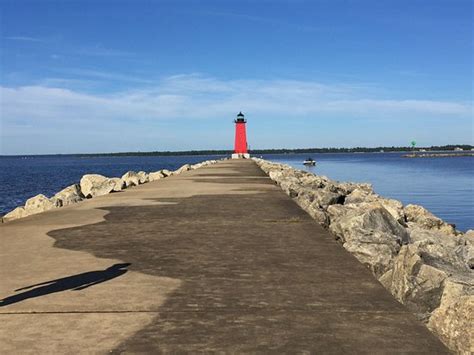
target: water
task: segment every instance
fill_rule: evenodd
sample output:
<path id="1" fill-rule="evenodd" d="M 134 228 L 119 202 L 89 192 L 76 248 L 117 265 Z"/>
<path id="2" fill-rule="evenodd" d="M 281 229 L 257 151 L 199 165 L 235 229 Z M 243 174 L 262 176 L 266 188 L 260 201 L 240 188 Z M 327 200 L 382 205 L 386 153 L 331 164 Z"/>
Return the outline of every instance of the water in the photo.
<path id="1" fill-rule="evenodd" d="M 474 157 L 442 158 L 423 158 L 413 159 L 403 158 L 401 153 L 366 153 L 364 154 L 314 154 L 310 156 L 318 162 L 316 167 L 303 167 L 302 162 L 308 155 L 295 154 L 265 155 L 266 159 L 291 165 L 299 169 L 306 169 L 316 174 L 325 175 L 334 180 L 372 183 L 376 192 L 383 196 L 398 199 L 405 204 L 412 203 L 422 205 L 447 222 L 456 224 L 457 228 L 461 230 L 474 229 Z M 156 171 L 162 169 L 174 170 L 186 163 L 194 163 L 211 159 L 221 158 L 221 156 L 180 156 L 158 157 L 104 157 L 84 158 L 72 156 L 37 156 L 33 157 L 0 157 L 0 214 L 6 213 L 19 205 L 23 205 L 27 198 L 43 193 L 49 197 L 63 188 L 79 181 L 83 174 L 96 173 L 111 177 L 118 177 L 130 170 Z"/>
<path id="2" fill-rule="evenodd" d="M 175 170 L 186 163 L 192 164 L 206 160 L 223 158 L 220 156 L 168 156 L 164 157 L 158 156 L 145 157 L 141 156 L 125 157 L 89 157 L 85 158 L 74 156 L 40 156 L 12 157 L 0 156 L 0 216 L 20 205 L 24 205 L 26 199 L 41 193 L 49 197 L 64 188 L 74 183 L 78 183 L 83 175 L 93 173 L 111 177 L 120 177 L 129 170 L 138 171 L 142 170 L 148 172 L 163 169 Z"/>
<path id="3" fill-rule="evenodd" d="M 287 164 L 299 169 L 304 169 L 319 175 L 324 175 L 334 180 L 358 182 L 368 182 L 373 185 L 375 192 L 383 196 L 399 200 L 404 204 L 414 203 L 423 206 L 439 217 L 449 223 L 454 223 L 459 230 L 474 229 L 474 157 L 436 158 L 402 158 L 403 153 L 371 153 L 353 154 L 296 154 L 264 155 L 264 159 Z M 314 167 L 306 167 L 301 164 L 310 155 L 318 164 Z"/>

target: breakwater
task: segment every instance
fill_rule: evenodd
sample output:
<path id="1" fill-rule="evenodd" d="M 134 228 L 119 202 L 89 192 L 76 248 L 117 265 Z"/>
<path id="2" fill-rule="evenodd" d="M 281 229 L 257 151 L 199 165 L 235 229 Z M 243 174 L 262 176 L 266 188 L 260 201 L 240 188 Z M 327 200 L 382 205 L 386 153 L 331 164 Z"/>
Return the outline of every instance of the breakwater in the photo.
<path id="1" fill-rule="evenodd" d="M 412 153 L 403 155 L 403 157 L 408 158 L 435 158 L 456 157 L 474 157 L 474 152 L 462 152 L 460 153 Z"/>
<path id="2" fill-rule="evenodd" d="M 208 160 L 194 164 L 186 164 L 174 171 L 163 169 L 149 173 L 142 171 L 137 172 L 129 171 L 121 177 L 107 177 L 97 174 L 87 174 L 82 177 L 79 183 L 73 184 L 56 193 L 50 198 L 42 194 L 37 195 L 28 199 L 24 206 L 19 206 L 14 209 L 3 216 L 1 220 L 3 223 L 43 212 L 49 210 L 77 203 L 83 200 L 112 193 L 121 191 L 128 188 L 164 178 L 174 175 L 178 175 L 185 171 L 197 169 L 209 165 L 217 163 L 217 160 Z"/>
<path id="3" fill-rule="evenodd" d="M 2 321 L 0 348 L 9 353 L 33 352 L 38 353 L 194 353 L 203 352 L 236 353 L 274 352 L 283 353 L 365 353 L 370 349 L 382 349 L 387 353 L 412 353 L 449 354 L 448 350 L 409 310 L 394 299 L 363 265 L 337 244 L 330 233 L 318 224 L 275 184 L 252 160 L 225 160 L 208 166 L 128 189 L 120 193 L 112 193 L 0 225 L 2 240 L 0 278 L 0 314 Z"/>
<path id="4" fill-rule="evenodd" d="M 474 314 L 474 231 L 460 232 L 419 205 L 404 205 L 399 201 L 385 198 L 374 193 L 371 185 L 333 181 L 327 178 L 296 169 L 284 164 L 274 163 L 260 159 L 254 159 L 261 168 L 273 180 L 312 217 L 331 232 L 334 237 L 348 251 L 371 270 L 373 274 L 395 298 L 405 305 L 419 317 L 449 348 L 459 353 L 469 354 L 473 346 L 472 321 Z"/>

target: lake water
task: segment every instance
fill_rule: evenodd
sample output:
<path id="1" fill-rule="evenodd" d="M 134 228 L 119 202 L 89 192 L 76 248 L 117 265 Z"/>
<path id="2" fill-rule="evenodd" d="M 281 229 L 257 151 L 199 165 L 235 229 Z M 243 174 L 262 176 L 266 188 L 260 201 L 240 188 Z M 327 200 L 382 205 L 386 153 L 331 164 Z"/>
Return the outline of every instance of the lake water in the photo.
<path id="1" fill-rule="evenodd" d="M 456 224 L 457 228 L 463 231 L 474 228 L 474 157 L 418 158 L 411 159 L 402 157 L 403 153 L 359 153 L 339 154 L 313 154 L 309 156 L 318 162 L 315 167 L 306 167 L 301 163 L 310 155 L 304 154 L 267 155 L 263 157 L 269 160 L 288 164 L 296 168 L 306 170 L 319 175 L 324 175 L 334 180 L 358 182 L 367 182 L 373 185 L 375 192 L 383 196 L 399 200 L 404 204 L 414 203 L 423 206 L 447 222 Z"/>
<path id="2" fill-rule="evenodd" d="M 461 230 L 474 229 L 474 157 L 440 158 L 423 158 L 413 159 L 403 158 L 401 153 L 366 153 L 364 154 L 314 154 L 310 156 L 318 162 L 316 167 L 304 167 L 301 162 L 308 156 L 297 154 L 264 155 L 265 159 L 289 164 L 296 168 L 308 170 L 316 174 L 325 175 L 334 180 L 372 183 L 376 192 L 384 196 L 401 200 L 404 204 L 413 203 L 422 205 L 449 223 L 453 223 Z M 0 157 L 0 214 L 6 213 L 19 205 L 23 205 L 27 198 L 42 193 L 49 197 L 63 188 L 79 181 L 83 174 L 96 173 L 111 177 L 118 177 L 130 170 L 156 171 L 162 169 L 174 170 L 186 163 L 194 163 L 210 159 L 218 159 L 222 156 L 119 157 L 104 157 L 84 158 L 73 156 L 37 156 L 33 157 Z"/>
<path id="3" fill-rule="evenodd" d="M 0 156 L 0 216 L 20 205 L 24 205 L 26 199 L 41 193 L 49 197 L 64 188 L 74 183 L 78 183 L 84 174 L 99 174 L 110 177 L 120 177 L 129 170 L 138 171 L 142 170 L 148 172 L 163 169 L 175 170 L 186 163 L 192 164 L 206 160 L 223 158 L 220 156 L 174 156 L 160 157 L 156 156 L 146 157 L 142 156 L 112 157 L 89 157 L 67 156 L 37 156 L 15 157 Z"/>

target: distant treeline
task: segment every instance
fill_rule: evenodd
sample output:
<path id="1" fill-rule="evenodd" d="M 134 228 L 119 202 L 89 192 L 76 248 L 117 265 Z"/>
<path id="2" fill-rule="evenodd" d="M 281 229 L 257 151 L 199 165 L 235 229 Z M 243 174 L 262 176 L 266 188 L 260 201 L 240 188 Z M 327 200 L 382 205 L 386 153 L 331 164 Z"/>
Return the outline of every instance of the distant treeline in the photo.
<path id="1" fill-rule="evenodd" d="M 411 151 L 415 150 L 412 147 L 398 147 L 392 146 L 390 147 L 373 147 L 369 148 L 365 147 L 341 148 L 307 148 L 289 149 L 285 148 L 277 149 L 255 149 L 250 151 L 250 153 L 255 155 L 270 154 L 291 154 L 330 153 L 347 153 L 370 152 L 390 152 Z M 170 156 L 193 155 L 229 155 L 234 152 L 230 150 L 192 150 L 188 151 L 163 151 L 141 152 L 100 153 L 86 154 L 75 154 L 73 155 L 84 157 L 119 156 Z M 417 151 L 421 149 L 428 151 L 452 151 L 456 148 L 460 148 L 464 150 L 471 150 L 474 146 L 470 145 L 446 145 L 444 146 L 418 147 L 415 148 Z"/>

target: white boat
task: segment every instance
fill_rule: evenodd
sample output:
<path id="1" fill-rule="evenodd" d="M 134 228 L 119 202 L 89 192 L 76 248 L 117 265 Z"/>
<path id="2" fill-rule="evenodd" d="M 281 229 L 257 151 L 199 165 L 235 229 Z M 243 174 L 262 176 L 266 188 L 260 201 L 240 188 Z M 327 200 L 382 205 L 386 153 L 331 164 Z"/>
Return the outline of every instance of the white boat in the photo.
<path id="1" fill-rule="evenodd" d="M 309 166 L 314 166 L 316 165 L 316 161 L 315 161 L 311 158 L 306 159 L 303 163 L 304 165 Z"/>

